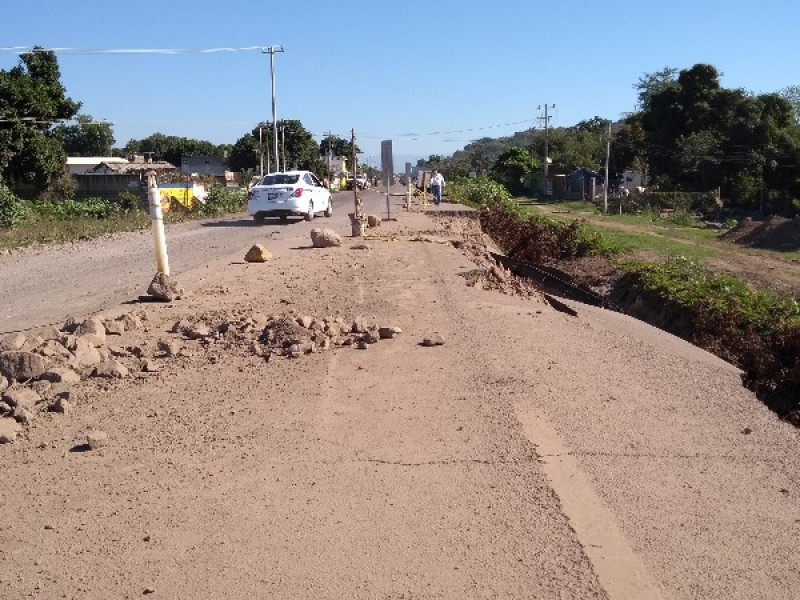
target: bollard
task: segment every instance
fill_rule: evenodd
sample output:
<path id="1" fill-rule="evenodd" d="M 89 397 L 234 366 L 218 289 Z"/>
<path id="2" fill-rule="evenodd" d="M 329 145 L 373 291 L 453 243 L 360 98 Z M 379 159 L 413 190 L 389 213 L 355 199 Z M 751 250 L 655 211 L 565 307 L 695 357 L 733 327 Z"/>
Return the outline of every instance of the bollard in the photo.
<path id="1" fill-rule="evenodd" d="M 155 172 L 150 171 L 147 175 L 148 179 L 148 195 L 149 209 L 152 222 L 154 241 L 154 248 L 157 266 L 157 272 L 162 273 L 167 276 L 170 274 L 163 222 L 163 214 Z"/>

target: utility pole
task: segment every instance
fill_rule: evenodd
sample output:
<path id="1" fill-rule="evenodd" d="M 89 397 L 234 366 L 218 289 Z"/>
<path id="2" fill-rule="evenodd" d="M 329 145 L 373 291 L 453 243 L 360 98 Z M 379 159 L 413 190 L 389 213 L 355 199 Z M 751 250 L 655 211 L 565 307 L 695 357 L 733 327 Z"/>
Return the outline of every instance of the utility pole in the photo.
<path id="1" fill-rule="evenodd" d="M 544 161 L 543 162 L 543 186 L 542 190 L 545 195 L 547 194 L 548 161 L 548 141 L 549 121 L 551 117 L 548 113 L 548 109 L 555 109 L 555 104 L 548 105 L 546 102 L 543 106 L 541 105 L 536 109 L 540 110 L 544 109 L 544 117 L 538 117 L 539 120 L 543 120 L 544 124 L 545 136 Z"/>
<path id="2" fill-rule="evenodd" d="M 331 165 L 332 157 L 331 142 L 332 132 L 329 131 L 324 134 L 327 141 L 326 155 L 327 161 L 328 180 L 328 184 L 329 189 L 332 189 L 333 175 L 331 171 Z"/>
<path id="3" fill-rule="evenodd" d="M 259 175 L 263 178 L 264 170 L 264 153 L 262 133 L 262 127 L 259 123 L 259 146 L 260 162 L 260 166 Z"/>
<path id="4" fill-rule="evenodd" d="M 270 54 L 271 68 L 272 100 L 272 111 L 274 138 L 275 169 L 276 173 L 280 171 L 280 166 L 278 148 L 277 119 L 275 87 L 275 53 L 284 52 L 282 45 L 274 45 L 267 48 L 262 48 L 262 53 L 266 54 Z"/>
<path id="5" fill-rule="evenodd" d="M 608 198 L 609 176 L 610 149 L 611 139 L 611 121 L 609 120 L 608 126 L 607 149 L 605 164 L 605 175 L 604 194 L 603 213 L 607 215 L 608 209 Z M 620 199 L 620 214 L 622 210 Z"/>
<path id="6" fill-rule="evenodd" d="M 281 124 L 281 145 L 283 160 L 283 171 L 286 172 L 286 163 L 285 140 L 285 125 Z"/>

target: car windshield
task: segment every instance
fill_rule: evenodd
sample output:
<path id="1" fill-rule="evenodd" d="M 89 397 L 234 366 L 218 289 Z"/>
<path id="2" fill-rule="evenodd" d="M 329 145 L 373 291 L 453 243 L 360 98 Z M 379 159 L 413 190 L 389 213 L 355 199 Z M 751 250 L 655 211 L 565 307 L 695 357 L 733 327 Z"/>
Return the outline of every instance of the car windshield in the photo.
<path id="1" fill-rule="evenodd" d="M 297 183 L 299 179 L 299 174 L 271 174 L 265 176 L 261 181 L 259 185 L 288 185 Z"/>

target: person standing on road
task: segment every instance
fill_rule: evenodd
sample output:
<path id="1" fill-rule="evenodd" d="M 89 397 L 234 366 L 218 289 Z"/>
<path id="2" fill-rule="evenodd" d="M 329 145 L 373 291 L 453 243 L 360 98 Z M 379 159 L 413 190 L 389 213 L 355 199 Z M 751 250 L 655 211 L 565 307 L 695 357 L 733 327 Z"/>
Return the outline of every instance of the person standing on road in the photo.
<path id="1" fill-rule="evenodd" d="M 443 188 L 444 190 L 445 182 L 444 177 L 434 168 L 432 175 L 430 183 L 432 195 L 433 195 L 435 205 L 439 205 L 441 203 Z"/>

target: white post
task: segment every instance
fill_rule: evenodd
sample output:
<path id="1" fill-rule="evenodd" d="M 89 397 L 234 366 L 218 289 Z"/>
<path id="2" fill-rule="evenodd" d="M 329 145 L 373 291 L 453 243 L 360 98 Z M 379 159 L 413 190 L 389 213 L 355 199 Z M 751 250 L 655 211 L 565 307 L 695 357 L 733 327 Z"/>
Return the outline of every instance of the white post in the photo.
<path id="1" fill-rule="evenodd" d="M 163 214 L 160 199 L 159 190 L 156 181 L 156 173 L 151 171 L 147 174 L 148 180 L 148 199 L 154 239 L 154 248 L 157 266 L 157 271 L 167 276 L 170 276 L 165 235 L 163 223 Z"/>

